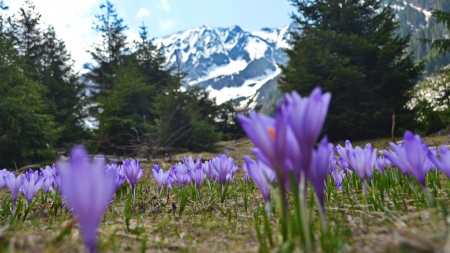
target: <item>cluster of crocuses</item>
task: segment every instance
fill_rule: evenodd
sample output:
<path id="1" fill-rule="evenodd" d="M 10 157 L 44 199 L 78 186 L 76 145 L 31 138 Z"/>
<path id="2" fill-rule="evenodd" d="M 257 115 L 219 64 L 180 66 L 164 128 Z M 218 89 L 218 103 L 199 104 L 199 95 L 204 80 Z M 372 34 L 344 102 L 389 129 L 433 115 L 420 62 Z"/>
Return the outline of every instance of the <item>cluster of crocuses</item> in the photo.
<path id="1" fill-rule="evenodd" d="M 133 198 L 135 193 L 135 187 L 141 177 L 142 177 L 144 170 L 140 168 L 140 164 L 138 160 L 131 160 L 125 159 L 122 165 L 113 164 L 108 166 L 103 158 L 95 159 L 91 162 L 89 155 L 83 146 L 76 146 L 71 151 L 69 161 L 60 160 L 57 164 L 50 167 L 41 168 L 40 171 L 34 171 L 30 169 L 27 173 L 17 175 L 4 169 L 0 171 L 0 190 L 6 185 L 10 190 L 12 195 L 13 209 L 15 213 L 16 200 L 20 191 L 24 194 L 29 206 L 36 192 L 41 189 L 46 193 L 58 189 L 80 224 L 85 244 L 91 253 L 96 251 L 96 242 L 97 228 L 100 223 L 101 217 L 105 210 L 108 206 L 113 195 L 117 189 L 126 179 L 132 188 Z"/>
<path id="2" fill-rule="evenodd" d="M 5 169 L 0 170 L 0 191 L 6 186 L 10 191 L 12 196 L 13 210 L 14 210 L 19 193 L 22 192 L 29 206 L 36 194 L 41 188 L 45 195 L 49 192 L 54 192 L 60 183 L 60 179 L 58 171 L 55 164 L 52 167 L 48 166 L 35 170 L 29 169 L 28 172 L 18 174 L 18 175 Z M 107 164 L 104 168 L 104 173 L 112 176 L 115 180 L 115 187 L 116 189 L 121 186 L 124 181 L 127 180 L 132 188 L 133 189 L 144 172 L 140 167 L 138 160 L 131 160 L 125 159 L 122 165 L 113 164 L 109 165 Z"/>
<path id="3" fill-rule="evenodd" d="M 29 207 L 30 206 L 33 198 L 38 190 L 42 189 L 45 194 L 50 191 L 53 192 L 57 187 L 57 176 L 54 164 L 53 167 L 47 166 L 44 168 L 42 168 L 38 171 L 34 171 L 31 169 L 25 173 L 21 173 L 17 176 L 13 173 L 6 170 L 7 169 L 0 170 L 0 191 L 6 186 L 10 191 L 12 196 L 13 212 L 15 212 L 16 204 L 19 193 L 22 192 L 26 199 Z"/>
<path id="4" fill-rule="evenodd" d="M 158 191 L 160 194 L 163 187 L 164 187 L 170 191 L 175 184 L 180 188 L 184 185 L 195 184 L 200 198 L 200 188 L 206 178 L 219 182 L 222 186 L 222 190 L 223 190 L 227 182 L 233 180 L 234 176 L 238 169 L 238 167 L 232 158 L 225 155 L 221 155 L 213 158 L 209 161 L 202 162 L 201 160 L 202 156 L 200 155 L 195 162 L 191 156 L 187 158 L 183 156 L 183 163 L 180 162 L 174 165 L 165 172 L 163 170 L 160 165 L 153 165 L 152 173 L 158 186 Z"/>
<path id="5" fill-rule="evenodd" d="M 380 173 L 384 172 L 386 168 L 390 168 L 394 165 L 404 174 L 409 182 L 409 175 L 412 175 L 426 192 L 426 187 L 425 180 L 427 173 L 431 170 L 438 168 L 450 178 L 450 153 L 445 145 L 440 147 L 440 157 L 438 158 L 438 148 L 429 148 L 428 143 L 422 141 L 422 138 L 418 135 L 414 135 L 411 131 L 406 131 L 404 135 L 404 140 L 402 144 L 390 143 L 392 150 L 382 150 L 383 156 L 377 157 L 377 149 L 372 149 L 371 144 L 366 144 L 364 149 L 357 146 L 353 148 L 352 144 L 347 140 L 344 147 L 339 145 L 335 148 L 340 158 L 333 158 L 330 165 L 333 171 L 331 172 L 336 181 L 339 190 L 341 187 L 342 178 L 348 171 L 354 171 L 364 183 L 363 190 L 366 194 L 367 180 L 373 180 L 374 167 Z M 336 164 L 340 167 L 340 172 Z"/>

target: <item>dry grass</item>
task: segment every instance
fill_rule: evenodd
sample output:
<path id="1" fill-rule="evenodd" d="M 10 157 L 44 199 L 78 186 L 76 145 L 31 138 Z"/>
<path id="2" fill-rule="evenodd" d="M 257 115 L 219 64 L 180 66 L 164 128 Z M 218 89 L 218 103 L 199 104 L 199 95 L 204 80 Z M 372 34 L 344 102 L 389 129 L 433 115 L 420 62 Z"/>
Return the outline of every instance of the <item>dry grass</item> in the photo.
<path id="1" fill-rule="evenodd" d="M 137 199 L 131 204 L 131 216 L 129 230 L 127 230 L 124 208 L 126 201 L 129 197 L 129 189 L 120 196 L 116 196 L 104 217 L 99 232 L 100 252 L 258 252 L 259 244 L 254 227 L 254 211 L 263 209 L 263 201 L 257 188 L 251 183 L 242 182 L 242 171 L 238 172 L 224 203 L 221 204 L 216 192 L 210 192 L 208 187 L 202 187 L 203 199 L 199 200 L 190 195 L 185 211 L 179 217 L 177 208 L 174 213 L 172 202 L 179 208 L 180 193 L 176 190 L 169 195 L 158 196 L 156 186 L 151 174 L 151 163 L 142 163 L 145 172 L 138 189 Z M 436 207 L 423 207 L 422 199 L 415 198 L 412 193 L 399 191 L 396 199 L 391 195 L 385 193 L 383 208 L 376 210 L 369 204 L 364 204 L 361 189 L 352 187 L 347 191 L 330 190 L 326 200 L 326 212 L 329 226 L 341 243 L 339 252 L 450 252 L 450 243 L 445 214 L 450 203 L 450 197 L 448 179 L 441 175 L 442 188 L 436 191 L 436 202 L 443 204 Z M 2 219 L 2 226 L 0 230 L 0 252 L 84 252 L 78 225 L 74 223 L 69 211 L 64 206 L 55 217 L 51 212 L 53 205 L 51 198 L 43 203 L 39 198 L 25 222 L 20 220 L 23 211 L 19 215 L 19 220 L 10 225 L 7 219 Z M 250 155 L 249 149 L 252 145 L 246 138 L 234 142 L 221 142 L 225 154 L 237 160 L 237 164 L 243 163 L 243 155 Z M 428 136 L 424 138 L 431 146 L 444 145 L 449 137 L 443 131 L 441 135 Z M 165 171 L 176 161 L 181 161 L 181 155 L 198 157 L 197 152 L 172 155 L 173 161 L 163 161 L 162 166 Z M 276 214 L 271 216 L 276 246 L 282 242 L 277 233 Z M 389 139 L 371 140 L 378 149 L 388 148 Z M 10 198 L 8 191 L 4 189 L 0 194 L 0 203 Z M 243 190 L 248 189 L 248 211 L 245 212 Z M 213 153 L 203 153 L 203 160 L 208 160 L 217 155 Z M 355 142 L 354 145 L 365 145 L 366 142 Z M 400 208 L 396 207 L 394 201 L 401 202 Z"/>

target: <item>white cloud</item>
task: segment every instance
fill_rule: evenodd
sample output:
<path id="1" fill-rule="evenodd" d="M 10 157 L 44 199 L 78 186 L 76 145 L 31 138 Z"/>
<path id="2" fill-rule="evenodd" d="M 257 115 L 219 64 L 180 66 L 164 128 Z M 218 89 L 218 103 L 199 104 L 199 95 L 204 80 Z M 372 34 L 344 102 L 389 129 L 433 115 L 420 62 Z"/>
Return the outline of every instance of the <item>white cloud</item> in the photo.
<path id="1" fill-rule="evenodd" d="M 167 1 L 168 0 L 160 0 L 160 2 L 157 6 L 158 8 L 163 9 L 167 11 L 171 10 L 170 9 L 170 7 Z"/>
<path id="2" fill-rule="evenodd" d="M 169 19 L 165 21 L 161 21 L 160 24 L 161 28 L 164 30 L 166 30 L 170 28 L 174 25 L 176 24 L 176 20 L 174 19 Z"/>
<path id="3" fill-rule="evenodd" d="M 66 45 L 66 49 L 70 52 L 73 60 L 75 60 L 75 71 L 80 71 L 84 63 L 91 61 L 91 57 L 86 51 L 95 40 L 95 33 L 92 28 L 92 25 L 95 18 L 92 14 L 92 10 L 98 12 L 99 5 L 102 0 L 59 1 L 34 0 L 35 10 L 41 14 L 41 24 L 45 27 L 51 25 L 55 28 L 56 36 L 64 41 Z M 9 15 L 18 13 L 19 9 L 26 0 L 6 0 L 5 5 L 10 7 L 7 13 Z"/>
<path id="4" fill-rule="evenodd" d="M 142 18 L 150 15 L 149 11 L 146 8 L 142 7 L 138 10 L 138 11 L 136 15 L 136 18 Z"/>

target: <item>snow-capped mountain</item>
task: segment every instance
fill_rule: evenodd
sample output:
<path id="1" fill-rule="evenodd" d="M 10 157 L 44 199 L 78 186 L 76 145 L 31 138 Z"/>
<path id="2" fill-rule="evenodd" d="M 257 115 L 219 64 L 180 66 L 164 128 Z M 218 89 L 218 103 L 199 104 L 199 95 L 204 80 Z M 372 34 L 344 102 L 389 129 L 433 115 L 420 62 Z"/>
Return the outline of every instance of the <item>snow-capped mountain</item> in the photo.
<path id="1" fill-rule="evenodd" d="M 279 64 L 287 63 L 287 57 L 283 49 L 288 47 L 289 31 L 293 27 L 289 26 L 281 28 L 264 28 L 258 31 L 246 31 L 238 26 L 234 26 L 227 28 L 214 28 L 207 26 L 202 26 L 169 35 L 165 37 L 154 39 L 153 43 L 158 46 L 164 45 L 163 52 L 167 60 L 168 65 L 179 66 L 188 73 L 187 79 L 188 85 L 197 85 L 208 89 L 219 104 L 230 100 L 238 100 L 244 105 L 249 99 L 258 95 L 258 90 L 267 82 L 280 74 Z"/>

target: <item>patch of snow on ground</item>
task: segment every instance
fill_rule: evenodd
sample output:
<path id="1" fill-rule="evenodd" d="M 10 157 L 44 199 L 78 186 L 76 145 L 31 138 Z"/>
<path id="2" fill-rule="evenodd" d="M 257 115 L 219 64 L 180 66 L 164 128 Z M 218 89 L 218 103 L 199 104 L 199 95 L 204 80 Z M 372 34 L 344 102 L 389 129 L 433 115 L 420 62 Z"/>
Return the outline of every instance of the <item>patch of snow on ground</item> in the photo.
<path id="1" fill-rule="evenodd" d="M 194 81 L 189 82 L 189 85 L 193 85 L 203 81 L 207 80 L 221 76 L 234 74 L 239 72 L 243 70 L 247 67 L 248 63 L 244 60 L 242 59 L 238 59 L 240 60 L 231 60 L 229 64 L 222 66 L 219 67 L 215 64 L 208 68 L 207 73 L 208 73 L 206 76 L 199 78 Z"/>
<path id="2" fill-rule="evenodd" d="M 261 86 L 281 73 L 281 69 L 277 68 L 275 71 L 266 71 L 266 75 L 255 78 L 247 81 L 240 87 L 225 87 L 219 90 L 212 89 L 210 85 L 207 89 L 210 93 L 210 96 L 216 98 L 216 103 L 221 104 L 230 100 L 236 99 L 242 97 L 246 97 L 246 99 L 239 104 L 245 105 L 250 97 L 254 96 L 256 94 L 257 90 L 261 88 Z M 256 83 L 254 86 L 250 87 L 249 84 L 253 84 Z M 256 105 L 250 105 L 254 107 Z"/>

